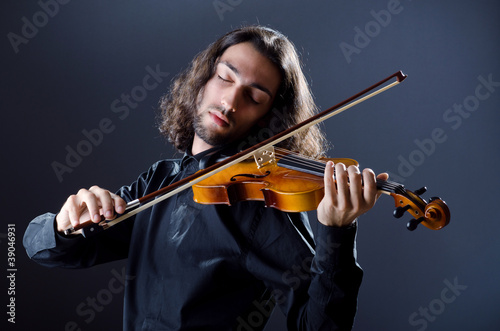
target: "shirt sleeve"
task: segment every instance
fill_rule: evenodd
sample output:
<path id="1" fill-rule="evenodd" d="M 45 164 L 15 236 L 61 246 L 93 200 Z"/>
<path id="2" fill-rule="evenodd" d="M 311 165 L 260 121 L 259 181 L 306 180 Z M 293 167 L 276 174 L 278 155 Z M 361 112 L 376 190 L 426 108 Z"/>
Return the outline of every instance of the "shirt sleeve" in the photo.
<path id="1" fill-rule="evenodd" d="M 309 301 L 303 308 L 299 325 L 301 330 L 311 330 L 309 323 L 315 326 L 315 330 L 351 330 L 354 322 L 354 318 L 357 310 L 357 300 L 358 292 L 362 279 L 362 270 L 356 262 L 356 250 L 355 246 L 356 228 L 356 223 L 348 227 L 339 228 L 326 226 L 320 223 L 317 230 L 316 244 L 316 253 L 312 261 L 310 270 L 311 280 L 308 291 Z"/>
<path id="2" fill-rule="evenodd" d="M 267 287 L 271 289 L 276 303 L 286 316 L 288 330 L 351 330 L 357 308 L 357 297 L 362 278 L 362 270 L 356 262 L 356 253 L 355 242 L 357 227 L 356 222 L 348 227 L 330 227 L 319 223 L 315 235 L 315 249 L 308 245 L 299 232 L 284 219 L 272 219 L 264 218 L 260 225 L 263 229 L 256 231 L 253 247 L 258 253 L 249 255 L 249 268 L 256 277 L 263 280 Z M 280 227 L 272 226 L 267 224 L 280 224 Z"/>
<path id="3" fill-rule="evenodd" d="M 43 266 L 52 267 L 75 268 L 83 268 L 107 262 L 126 258 L 128 251 L 128 245 L 124 235 L 123 229 L 116 229 L 113 234 L 104 232 L 97 236 L 90 238 L 85 238 L 81 235 L 77 235 L 65 236 L 57 232 L 55 222 L 55 214 L 47 213 L 37 217 L 28 225 L 23 238 L 23 244 L 29 258 Z"/>
<path id="4" fill-rule="evenodd" d="M 90 238 L 85 238 L 81 235 L 75 235 L 65 236 L 57 232 L 55 225 L 55 214 L 47 213 L 37 217 L 29 223 L 24 235 L 23 244 L 29 257 L 39 264 L 50 267 L 82 268 L 126 258 L 128 254 L 131 235 L 134 223 L 134 216 Z M 140 175 L 131 185 L 120 188 L 117 192 L 126 202 L 142 197 L 148 189 L 153 189 L 159 185 L 171 171 L 171 166 L 160 166 L 164 163 L 157 162 L 147 171 Z"/>

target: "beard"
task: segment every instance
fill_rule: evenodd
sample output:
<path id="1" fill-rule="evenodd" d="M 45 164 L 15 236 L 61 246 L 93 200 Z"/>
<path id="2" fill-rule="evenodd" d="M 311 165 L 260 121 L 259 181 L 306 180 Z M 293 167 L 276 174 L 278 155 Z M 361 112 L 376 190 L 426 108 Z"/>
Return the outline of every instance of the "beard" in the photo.
<path id="1" fill-rule="evenodd" d="M 206 126 L 203 122 L 203 116 L 207 114 L 209 110 L 213 110 L 218 111 L 224 113 L 228 113 L 224 109 L 214 106 L 210 106 L 205 110 L 197 113 L 193 120 L 193 125 L 194 131 L 198 137 L 206 143 L 214 147 L 219 146 L 226 144 L 230 142 L 231 138 L 229 133 L 222 133 L 215 130 L 210 130 L 210 125 Z"/>

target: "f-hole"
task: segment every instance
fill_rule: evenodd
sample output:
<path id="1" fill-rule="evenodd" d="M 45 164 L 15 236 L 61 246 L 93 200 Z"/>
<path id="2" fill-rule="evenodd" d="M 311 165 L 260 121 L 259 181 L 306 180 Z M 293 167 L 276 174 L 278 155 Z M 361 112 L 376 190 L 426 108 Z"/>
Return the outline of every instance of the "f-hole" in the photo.
<path id="1" fill-rule="evenodd" d="M 230 181 L 235 181 L 237 180 L 236 177 L 244 177 L 256 179 L 268 177 L 267 176 L 271 173 L 268 169 L 264 175 L 248 174 L 241 174 L 235 175 L 232 177 L 231 177 Z"/>

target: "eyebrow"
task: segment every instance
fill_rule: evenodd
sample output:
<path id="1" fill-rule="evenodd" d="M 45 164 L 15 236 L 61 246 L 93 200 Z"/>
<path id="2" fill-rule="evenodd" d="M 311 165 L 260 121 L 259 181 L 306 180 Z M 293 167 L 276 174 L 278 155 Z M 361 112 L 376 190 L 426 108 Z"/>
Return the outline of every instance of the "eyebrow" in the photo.
<path id="1" fill-rule="evenodd" d="M 270 90 L 263 86 L 259 84 L 254 82 L 255 83 L 251 83 L 249 86 L 256 88 L 264 92 L 269 95 L 270 98 L 273 99 L 273 96 Z M 231 70 L 239 77 L 241 77 L 241 74 L 237 68 L 230 63 L 226 61 L 219 61 L 219 63 L 221 63 L 228 67 Z"/>

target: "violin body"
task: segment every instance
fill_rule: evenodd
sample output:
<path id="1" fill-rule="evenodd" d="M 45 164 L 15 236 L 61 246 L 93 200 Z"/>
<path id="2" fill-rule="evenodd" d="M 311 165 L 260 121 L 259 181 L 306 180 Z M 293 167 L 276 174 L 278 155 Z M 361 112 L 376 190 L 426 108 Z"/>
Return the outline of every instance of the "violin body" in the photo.
<path id="1" fill-rule="evenodd" d="M 231 205 L 241 201 L 263 201 L 267 207 L 273 207 L 286 212 L 299 212 L 316 210 L 324 195 L 324 177 L 300 171 L 281 167 L 275 162 L 270 163 L 258 169 L 253 159 L 249 159 L 224 170 L 192 186 L 195 202 L 203 204 L 222 204 Z M 330 160 L 336 163 L 343 163 L 347 166 L 359 164 L 356 160 L 345 158 L 334 158 L 321 160 L 325 162 Z"/>
<path id="2" fill-rule="evenodd" d="M 304 158 L 299 155 L 292 155 L 292 161 L 288 160 L 289 155 L 285 154 L 281 159 L 276 159 L 259 167 L 252 159 L 248 159 L 225 169 L 193 185 L 194 200 L 201 204 L 220 204 L 231 205 L 241 201 L 263 201 L 266 207 L 272 207 L 285 212 L 300 212 L 316 210 L 324 195 L 324 184 L 323 173 L 326 162 L 330 160 L 336 163 L 344 163 L 347 167 L 351 165 L 358 166 L 358 162 L 352 159 L 344 158 L 321 159 L 317 161 Z M 429 203 L 419 195 L 426 191 L 425 187 L 413 192 L 408 190 L 401 184 L 387 180 L 377 180 L 377 189 L 394 198 L 395 206 L 394 217 L 399 218 L 407 212 L 415 218 L 407 222 L 407 228 L 412 231 L 421 223 L 431 230 L 438 230 L 446 226 L 450 220 L 450 210 L 444 201 L 436 197 L 431 198 Z"/>

